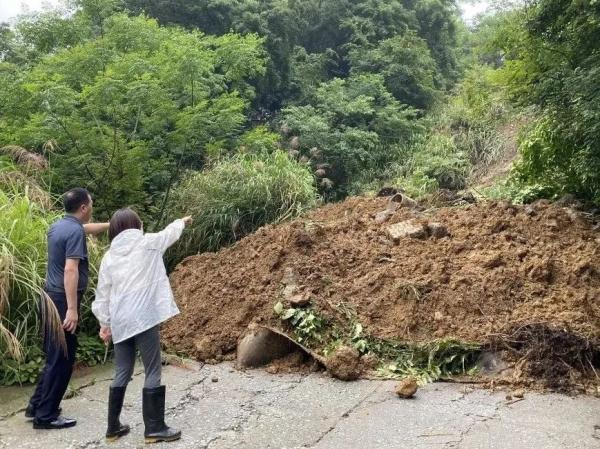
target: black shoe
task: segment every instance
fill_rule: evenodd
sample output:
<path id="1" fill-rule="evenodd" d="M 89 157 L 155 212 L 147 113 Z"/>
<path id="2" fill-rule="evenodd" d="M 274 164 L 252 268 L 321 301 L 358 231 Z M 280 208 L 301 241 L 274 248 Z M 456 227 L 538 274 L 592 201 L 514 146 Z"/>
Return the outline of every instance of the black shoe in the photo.
<path id="1" fill-rule="evenodd" d="M 54 421 L 48 422 L 41 422 L 34 420 L 33 425 L 33 429 L 59 429 L 73 427 L 77 424 L 76 420 L 71 418 L 67 418 L 59 415 Z"/>
<path id="2" fill-rule="evenodd" d="M 150 389 L 146 388 L 143 389 L 143 402 L 142 407 L 145 430 L 144 434 L 146 443 L 168 442 L 177 440 L 181 438 L 181 431 L 173 429 L 167 426 L 164 421 L 165 405 L 165 399 L 166 389 L 164 385 L 159 387 Z"/>
<path id="3" fill-rule="evenodd" d="M 130 426 L 121 424 L 119 419 L 123 404 L 126 387 L 111 387 L 109 391 L 108 412 L 108 426 L 106 434 L 106 441 L 114 441 L 123 436 L 127 435 L 130 431 Z"/>
<path id="4" fill-rule="evenodd" d="M 30 404 L 29 403 L 25 411 L 25 417 L 29 419 L 31 419 L 35 418 L 35 408 Z M 59 415 L 61 414 L 62 410 L 63 409 L 59 407 L 58 410 Z"/>

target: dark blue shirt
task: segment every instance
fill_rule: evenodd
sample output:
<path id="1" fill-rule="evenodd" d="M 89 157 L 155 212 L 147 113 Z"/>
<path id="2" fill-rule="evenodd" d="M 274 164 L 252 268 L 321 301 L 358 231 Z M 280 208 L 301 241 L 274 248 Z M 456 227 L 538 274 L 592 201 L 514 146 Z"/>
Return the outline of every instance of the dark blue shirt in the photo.
<path id="1" fill-rule="evenodd" d="M 77 290 L 81 293 L 85 291 L 88 285 L 88 253 L 86 241 L 86 235 L 83 226 L 78 219 L 71 215 L 67 215 L 53 224 L 48 231 L 48 262 L 46 278 L 46 290 L 49 292 L 65 293 L 64 280 L 64 272 L 66 259 L 79 259 L 79 277 Z"/>

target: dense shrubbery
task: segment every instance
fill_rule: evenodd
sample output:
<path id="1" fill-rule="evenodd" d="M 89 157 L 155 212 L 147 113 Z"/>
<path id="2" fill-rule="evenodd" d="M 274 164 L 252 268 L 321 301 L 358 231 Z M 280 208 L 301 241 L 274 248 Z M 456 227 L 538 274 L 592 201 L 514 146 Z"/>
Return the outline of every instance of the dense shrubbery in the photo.
<path id="1" fill-rule="evenodd" d="M 313 176 L 305 165 L 291 160 L 283 151 L 276 151 L 270 154 L 255 155 L 249 154 L 240 154 L 217 162 L 211 167 L 202 172 L 190 174 L 174 191 L 171 198 L 169 212 L 170 218 L 176 218 L 185 214 L 194 215 L 194 223 L 168 255 L 169 260 L 174 263 L 189 255 L 202 251 L 214 251 L 254 231 L 263 225 L 290 218 L 315 205 L 317 199 Z"/>
<path id="2" fill-rule="evenodd" d="M 112 13 L 103 19 L 101 34 L 84 39 L 67 48 L 58 48 L 37 61 L 27 62 L 32 66 L 26 70 L 7 55 L 0 65 L 0 142 L 15 143 L 41 153 L 50 141 L 52 150 L 49 154 L 51 165 L 49 186 L 57 193 L 77 185 L 88 187 L 97 199 L 97 215 L 105 217 L 112 211 L 126 204 L 135 205 L 147 220 L 155 219 L 165 191 L 174 183 L 182 169 L 202 167 L 208 155 L 217 150 L 232 150 L 245 125 L 247 111 L 255 92 L 246 80 L 264 74 L 265 60 L 261 39 L 254 35 L 241 36 L 230 34 L 210 38 L 197 31 L 189 32 L 174 28 L 159 27 L 155 20 Z M 76 14 L 72 21 L 80 20 Z"/>
<path id="3" fill-rule="evenodd" d="M 318 178 L 320 190 L 326 197 L 336 199 L 346 196 L 350 184 L 360 178 L 362 172 L 367 171 L 374 176 L 380 175 L 386 167 L 396 159 L 398 147 L 413 141 L 425 129 L 416 119 L 414 110 L 398 102 L 385 88 L 383 77 L 376 75 L 357 75 L 344 80 L 338 79 L 322 84 L 317 90 L 312 104 L 286 108 L 283 112 L 282 127 L 289 140 L 288 145 L 292 155 L 310 163 Z"/>
<path id="4" fill-rule="evenodd" d="M 511 181 L 515 186 L 520 185 L 523 191 L 534 191 L 547 197 L 571 193 L 600 205 L 600 93 L 597 87 L 600 82 L 600 4 L 593 1 L 572 2 L 560 0 L 538 0 L 518 9 L 502 12 L 484 22 L 483 27 L 486 31 L 482 55 L 489 61 L 495 61 L 497 76 L 507 87 L 515 103 L 535 106 L 538 121 L 520 143 L 522 159 Z"/>

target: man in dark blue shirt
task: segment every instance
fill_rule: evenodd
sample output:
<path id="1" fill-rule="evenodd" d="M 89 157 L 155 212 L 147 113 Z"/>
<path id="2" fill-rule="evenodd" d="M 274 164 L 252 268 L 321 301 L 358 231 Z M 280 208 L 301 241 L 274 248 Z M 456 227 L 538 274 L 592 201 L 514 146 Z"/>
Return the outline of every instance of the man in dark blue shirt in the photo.
<path id="1" fill-rule="evenodd" d="M 81 188 L 75 188 L 66 193 L 64 197 L 64 205 L 66 216 L 53 224 L 48 233 L 48 263 L 44 298 L 42 298 L 42 311 L 48 308 L 43 306 L 48 300 L 54 304 L 63 324 L 64 342 L 57 341 L 56 334 L 51 331 L 48 320 L 44 318 L 44 351 L 46 355 L 46 362 L 34 393 L 25 412 L 26 417 L 33 418 L 33 427 L 37 429 L 55 429 L 75 426 L 77 420 L 61 416 L 59 406 L 71 378 L 77 347 L 77 339 L 76 332 L 79 319 L 80 304 L 88 284 L 88 253 L 85 234 L 98 234 L 108 229 L 108 223 L 89 224 L 93 208 L 93 202 L 88 190 Z"/>

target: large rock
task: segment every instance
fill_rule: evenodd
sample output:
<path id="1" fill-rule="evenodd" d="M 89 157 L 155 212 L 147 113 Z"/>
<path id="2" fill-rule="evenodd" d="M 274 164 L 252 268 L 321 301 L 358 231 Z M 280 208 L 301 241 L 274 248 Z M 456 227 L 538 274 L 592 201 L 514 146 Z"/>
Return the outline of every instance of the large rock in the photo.
<path id="1" fill-rule="evenodd" d="M 387 233 L 390 238 L 395 242 L 397 242 L 403 238 L 426 239 L 428 235 L 427 228 L 422 224 L 415 223 L 410 220 L 409 220 L 391 225 L 387 228 Z"/>
<path id="2" fill-rule="evenodd" d="M 339 346 L 325 361 L 325 365 L 329 373 L 335 378 L 346 381 L 355 380 L 359 378 L 362 373 L 362 366 L 360 358 L 360 354 L 356 349 L 346 346 Z"/>

